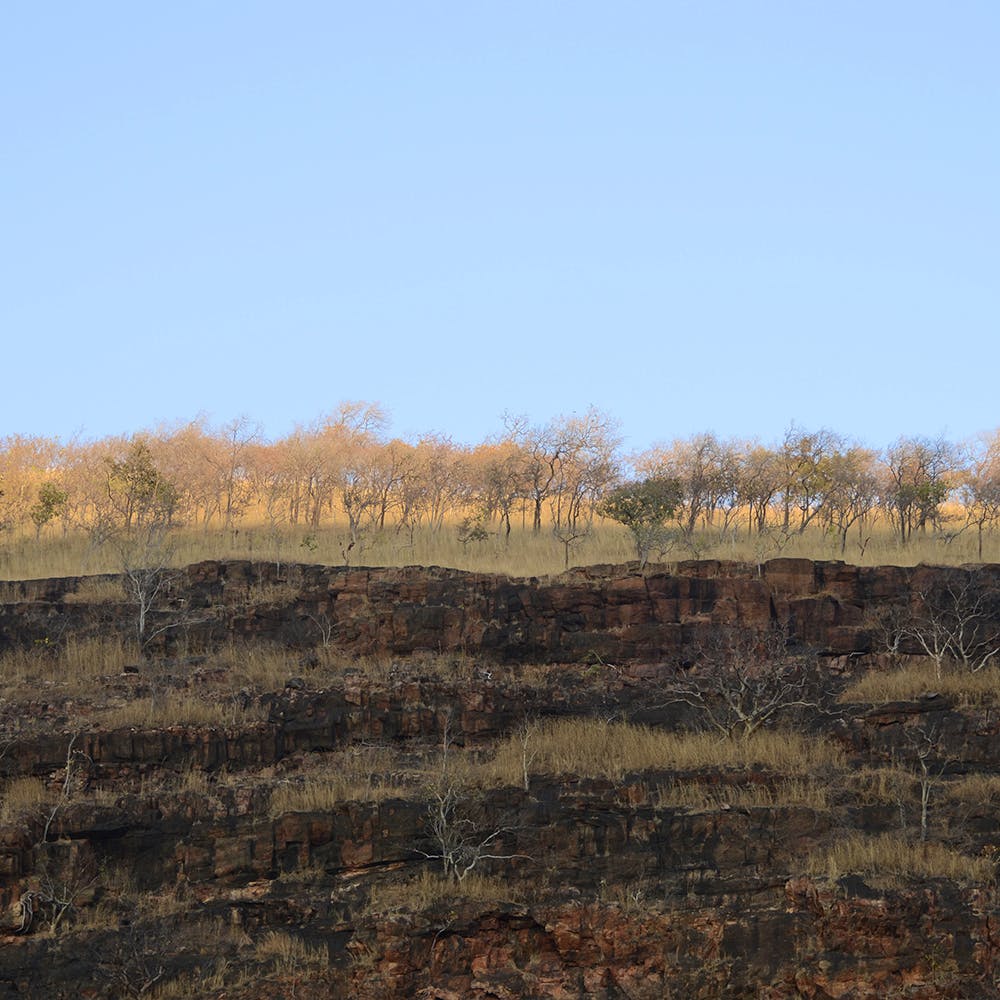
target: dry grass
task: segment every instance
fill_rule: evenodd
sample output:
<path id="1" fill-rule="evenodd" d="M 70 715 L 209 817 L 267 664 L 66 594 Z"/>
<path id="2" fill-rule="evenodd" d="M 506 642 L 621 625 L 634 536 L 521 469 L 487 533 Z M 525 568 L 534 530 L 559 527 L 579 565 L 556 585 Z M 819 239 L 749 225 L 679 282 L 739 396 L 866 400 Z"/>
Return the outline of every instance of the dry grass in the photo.
<path id="1" fill-rule="evenodd" d="M 492 534 L 487 540 L 463 545 L 453 523 L 439 532 L 420 527 L 412 533 L 389 530 L 368 533 L 349 555 L 352 565 L 384 566 L 435 565 L 517 576 L 542 576 L 560 573 L 564 566 L 564 548 L 547 529 L 535 536 L 528 527 L 516 526 L 508 541 Z M 862 565 L 958 564 L 978 561 L 973 534 L 962 534 L 947 544 L 928 538 L 917 538 L 904 548 L 884 526 L 864 532 L 868 541 L 862 549 L 853 533 L 845 554 L 818 528 L 786 538 L 749 535 L 744 529 L 738 538 L 721 540 L 711 532 L 696 533 L 693 545 L 673 548 L 663 556 L 668 561 L 692 558 L 730 559 L 754 564 L 778 556 L 818 559 L 842 559 Z M 178 529 L 171 537 L 171 565 L 178 567 L 208 559 L 247 559 L 284 565 L 297 562 L 344 565 L 346 525 L 335 524 L 316 530 L 299 527 L 271 528 L 248 521 L 240 531 Z M 0 550 L 0 579 L 19 580 L 118 572 L 120 559 L 111 545 L 95 548 L 84 534 L 46 537 L 36 542 L 33 533 L 9 536 Z M 572 566 L 627 562 L 635 557 L 630 537 L 623 527 L 604 521 L 571 549 Z M 1000 531 L 987 537 L 983 560 L 1000 562 Z"/>
<path id="2" fill-rule="evenodd" d="M 346 801 L 379 802 L 389 798 L 404 796 L 407 792 L 405 777 L 397 768 L 392 753 L 387 747 L 373 745 L 355 747 L 324 755 L 316 770 L 285 780 L 272 791 L 269 810 L 272 818 L 291 812 L 321 812 L 330 811 Z"/>
<path id="3" fill-rule="evenodd" d="M 831 847 L 810 857 L 807 864 L 809 872 L 835 880 L 849 873 L 863 875 L 881 888 L 899 888 L 914 880 L 933 878 L 942 878 L 965 884 L 989 882 L 993 879 L 995 870 L 992 862 L 984 858 L 972 858 L 937 843 L 913 843 L 895 835 L 868 837 L 858 834 L 852 834 L 841 839 Z"/>
<path id="4" fill-rule="evenodd" d="M 257 705 L 244 706 L 235 699 L 211 701 L 198 694 L 185 691 L 155 692 L 153 695 L 93 713 L 93 721 L 107 729 L 126 728 L 153 729 L 173 726 L 244 727 L 266 720 L 266 710 Z"/>
<path id="5" fill-rule="evenodd" d="M 270 802 L 270 813 L 273 818 L 292 812 L 327 812 L 347 801 L 375 802 L 398 796 L 405 791 L 400 787 L 382 783 L 378 781 L 371 783 L 349 777 L 332 776 L 324 779 L 307 781 L 300 784 L 281 785 L 273 791 Z"/>
<path id="6" fill-rule="evenodd" d="M 524 891 L 508 879 L 471 872 L 459 883 L 439 873 L 424 870 L 418 877 L 406 882 L 385 883 L 373 887 L 365 915 L 383 915 L 394 912 L 418 912 L 447 903 L 452 904 L 459 901 L 470 901 L 493 904 L 502 902 L 513 903 L 522 901 L 525 897 Z"/>
<path id="7" fill-rule="evenodd" d="M 60 662 L 70 676 L 89 679 L 107 675 L 120 674 L 127 664 L 137 662 L 140 657 L 138 649 L 133 643 L 116 638 L 102 638 L 78 639 L 71 637 L 66 643 Z"/>
<path id="8" fill-rule="evenodd" d="M 281 582 L 283 583 L 266 583 L 252 584 L 249 589 L 246 602 L 249 606 L 286 606 L 295 602 L 301 595 L 301 589 L 293 583 Z"/>
<path id="9" fill-rule="evenodd" d="M 231 645 L 213 656 L 209 661 L 210 665 L 224 665 L 231 668 L 233 685 L 247 684 L 259 690 L 279 690 L 287 680 L 301 671 L 297 655 L 288 650 L 272 644 L 257 643 L 255 644 Z"/>
<path id="10" fill-rule="evenodd" d="M 760 731 L 745 741 L 725 741 L 710 733 L 679 733 L 620 723 L 606 723 L 595 720 L 571 719 L 539 724 L 525 743 L 515 735 L 501 744 L 493 761 L 483 767 L 495 781 L 508 784 L 522 784 L 526 759 L 530 774 L 565 774 L 619 780 L 628 772 L 670 768 L 689 771 L 705 768 L 739 768 L 760 766 L 793 778 L 844 766 L 843 754 L 837 747 L 816 737 L 806 737 L 796 733 L 775 731 Z"/>
<path id="11" fill-rule="evenodd" d="M 263 962 L 273 962 L 276 972 L 293 972 L 308 968 L 326 968 L 329 964 L 328 950 L 323 946 L 311 946 L 299 938 L 287 932 L 268 931 L 257 944 L 255 951 L 257 959 Z"/>
<path id="12" fill-rule="evenodd" d="M 64 599 L 65 603 L 81 604 L 122 603 L 127 599 L 121 579 L 115 577 L 95 576 L 82 579 L 76 590 L 65 595 Z"/>
<path id="13" fill-rule="evenodd" d="M 330 683 L 341 679 L 346 668 L 366 670 L 366 661 L 353 659 L 331 647 L 318 647 L 311 651 L 309 666 L 304 665 L 301 654 L 271 643 L 246 643 L 229 645 L 211 656 L 206 664 L 207 669 L 217 666 L 226 667 L 230 674 L 229 686 L 248 686 L 259 691 L 279 691 L 290 677 L 307 674 L 312 684 Z"/>
<path id="14" fill-rule="evenodd" d="M 1000 803 L 1000 776 L 983 774 L 971 774 L 947 783 L 944 787 L 944 792 L 952 801 L 969 805 L 991 807 Z"/>
<path id="15" fill-rule="evenodd" d="M 36 695 L 39 688 L 57 689 L 67 694 L 85 694 L 94 690 L 96 680 L 104 676 L 120 674 L 126 664 L 137 662 L 138 653 L 134 645 L 117 638 L 71 638 L 62 646 L 41 642 L 31 649 L 12 649 L 0 657 L 0 679 L 12 697 Z"/>
<path id="16" fill-rule="evenodd" d="M 50 793 L 41 779 L 29 777 L 12 779 L 0 792 L 0 825 L 12 824 L 30 817 L 37 818 L 50 809 L 55 800 L 54 794 Z"/>
<path id="17" fill-rule="evenodd" d="M 656 806 L 661 807 L 680 807 L 697 810 L 714 811 L 725 805 L 734 808 L 765 808 L 799 806 L 821 811 L 830 808 L 829 783 L 811 777 L 776 782 L 772 785 L 760 783 L 750 783 L 738 785 L 710 785 L 695 781 L 665 783 L 657 787 Z"/>
<path id="18" fill-rule="evenodd" d="M 864 804 L 893 804 L 908 800 L 912 795 L 916 778 L 915 773 L 896 767 L 866 767 L 850 773 L 848 779 L 850 787 L 857 797 L 858 801 Z"/>
<path id="19" fill-rule="evenodd" d="M 236 982 L 230 982 L 230 964 L 228 960 L 220 957 L 209 968 L 201 969 L 194 973 L 180 975 L 166 982 L 155 985 L 147 994 L 153 1000 L 189 1000 L 194 997 L 214 996 L 216 991 L 224 990 L 228 986 L 243 986 L 250 980 L 244 977 Z"/>
<path id="20" fill-rule="evenodd" d="M 990 667 L 975 673 L 947 667 L 939 678 L 932 660 L 921 658 L 893 672 L 871 672 L 852 684 L 843 691 L 839 698 L 841 703 L 858 703 L 881 704 L 897 701 L 913 701 L 934 692 L 953 701 L 960 707 L 990 706 L 1000 704 L 1000 667 Z"/>

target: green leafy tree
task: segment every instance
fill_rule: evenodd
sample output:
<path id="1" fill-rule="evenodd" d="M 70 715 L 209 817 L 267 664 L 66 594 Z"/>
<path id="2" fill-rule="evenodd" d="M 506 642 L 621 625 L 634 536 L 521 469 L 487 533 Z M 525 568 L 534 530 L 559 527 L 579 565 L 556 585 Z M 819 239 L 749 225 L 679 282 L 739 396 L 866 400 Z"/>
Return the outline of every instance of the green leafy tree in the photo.
<path id="1" fill-rule="evenodd" d="M 143 438 L 135 438 L 123 458 L 107 460 L 107 487 L 109 500 L 117 513 L 120 522 L 127 532 L 148 526 L 170 526 L 179 501 L 179 493 L 175 486 L 158 471 L 149 448 Z"/>
<path id="2" fill-rule="evenodd" d="M 39 537 L 44 526 L 61 513 L 65 507 L 68 499 L 68 494 L 54 483 L 46 482 L 41 485 L 38 492 L 38 499 L 29 511 L 29 515 L 36 529 L 36 539 Z"/>
<path id="3" fill-rule="evenodd" d="M 640 567 L 644 567 L 653 548 L 667 540 L 670 533 L 668 523 L 675 515 L 683 500 L 683 485 L 678 479 L 670 477 L 655 477 L 623 484 L 610 491 L 599 506 L 599 514 L 620 523 L 632 534 Z"/>

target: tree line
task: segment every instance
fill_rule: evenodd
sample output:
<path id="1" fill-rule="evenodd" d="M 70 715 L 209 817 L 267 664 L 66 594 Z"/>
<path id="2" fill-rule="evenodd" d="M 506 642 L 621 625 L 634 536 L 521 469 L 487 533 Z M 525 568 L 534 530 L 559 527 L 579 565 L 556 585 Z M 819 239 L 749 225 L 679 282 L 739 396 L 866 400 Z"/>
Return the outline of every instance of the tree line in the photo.
<path id="1" fill-rule="evenodd" d="M 535 532 L 579 533 L 607 512 L 608 498 L 625 484 L 655 481 L 671 483 L 671 530 L 674 540 L 754 534 L 790 537 L 817 528 L 837 540 L 843 553 L 852 529 L 861 537 L 877 525 L 889 529 L 903 546 L 919 535 L 975 531 L 981 558 L 983 538 L 1000 520 L 1000 431 L 963 442 L 906 436 L 881 449 L 872 448 L 827 429 L 807 430 L 793 424 L 777 442 L 725 438 L 707 432 L 657 445 L 638 454 L 624 454 L 618 421 L 596 408 L 536 425 L 524 417 L 505 417 L 502 431 L 476 445 L 461 444 L 434 432 L 408 441 L 389 435 L 387 414 L 376 404 L 351 402 L 281 438 L 268 441 L 259 426 L 245 416 L 214 427 L 203 420 L 97 441 L 70 441 L 17 435 L 0 438 L 0 532 L 86 531 L 95 542 L 150 526 L 234 529 L 245 523 L 318 529 L 334 524 L 345 528 L 354 543 L 368 530 L 443 530 L 446 526 L 507 537 L 515 526 Z"/>

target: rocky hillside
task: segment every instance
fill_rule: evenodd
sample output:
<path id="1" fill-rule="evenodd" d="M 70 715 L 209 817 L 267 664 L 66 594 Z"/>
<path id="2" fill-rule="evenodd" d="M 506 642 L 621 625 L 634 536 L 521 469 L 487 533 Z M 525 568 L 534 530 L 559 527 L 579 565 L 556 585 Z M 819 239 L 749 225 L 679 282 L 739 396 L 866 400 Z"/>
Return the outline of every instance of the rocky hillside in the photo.
<path id="1" fill-rule="evenodd" d="M 1000 844 L 1000 676 L 988 658 L 999 629 L 1000 566 L 948 571 L 774 560 L 759 567 L 705 561 L 668 567 L 589 567 L 546 580 L 514 579 L 434 568 L 366 569 L 211 562 L 131 581 L 108 577 L 0 583 L 0 996 L 89 997 L 344 998 L 997 997 L 1000 919 L 994 871 Z"/>

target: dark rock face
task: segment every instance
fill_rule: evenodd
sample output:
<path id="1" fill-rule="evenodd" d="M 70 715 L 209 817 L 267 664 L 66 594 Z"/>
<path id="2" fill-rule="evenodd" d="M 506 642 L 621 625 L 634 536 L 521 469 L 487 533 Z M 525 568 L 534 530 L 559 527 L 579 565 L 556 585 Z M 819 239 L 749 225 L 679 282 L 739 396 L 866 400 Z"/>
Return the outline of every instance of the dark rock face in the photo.
<path id="1" fill-rule="evenodd" d="M 408 656 L 422 652 L 468 654 L 503 662 L 540 663 L 606 662 L 628 664 L 677 659 L 685 647 L 720 624 L 762 628 L 772 623 L 785 627 L 790 636 L 831 657 L 866 653 L 872 644 L 864 623 L 865 612 L 887 601 L 907 605 L 941 572 L 925 567 L 856 567 L 840 563 L 776 558 L 757 567 L 716 561 L 678 563 L 673 572 L 654 566 L 642 574 L 627 567 L 589 567 L 548 579 L 518 579 L 430 567 L 372 569 L 217 562 L 194 564 L 171 586 L 174 607 L 155 611 L 154 620 L 167 620 L 182 607 L 193 618 L 184 635 L 208 643 L 234 637 L 312 647 L 320 642 L 324 622 L 333 645 L 357 655 Z M 19 585 L 22 601 L 0 606 L 0 644 L 42 642 L 61 630 L 91 631 L 129 623 L 130 609 L 124 605 L 89 606 L 63 600 L 80 587 L 80 579 L 33 581 Z M 280 589 L 274 603 L 247 605 L 254 587 Z M 983 566 L 975 571 L 993 586 L 1000 585 L 1000 569 Z"/>
<path id="2" fill-rule="evenodd" d="M 440 868 L 426 787 L 407 784 L 407 768 L 446 742 L 471 759 L 483 757 L 526 719 L 623 718 L 672 730 L 692 723 L 688 708 L 659 704 L 658 685 L 723 626 L 757 632 L 778 624 L 798 645 L 817 650 L 829 677 L 875 664 L 867 616 L 887 604 L 910 607 L 945 571 L 778 559 L 755 567 L 722 562 L 681 563 L 675 568 L 590 567 L 545 580 L 521 580 L 435 568 L 360 569 L 211 562 L 191 566 L 175 579 L 153 622 L 185 616 L 184 637 L 207 651 L 236 639 L 294 648 L 306 666 L 257 697 L 267 719 L 242 725 L 96 728 L 79 719 L 0 738 L 0 774 L 5 782 L 40 778 L 50 798 L 0 825 L 0 997 L 117 997 L 147 995 L 157 982 L 190 980 L 189 996 L 383 998 L 766 998 L 999 997 L 1000 905 L 993 883 L 934 878 L 881 890 L 857 874 L 835 879 L 803 874 L 812 853 L 849 835 L 898 833 L 902 804 L 891 799 L 870 800 L 847 779 L 824 806 L 780 802 L 731 806 L 727 788 L 777 788 L 784 777 L 763 767 L 680 772 L 657 766 L 613 781 L 570 774 L 534 775 L 523 784 L 477 789 L 476 823 L 498 832 L 486 870 L 511 890 L 484 902 L 462 894 L 417 904 L 419 875 Z M 933 776 L 1000 774 L 1000 718 L 995 707 L 962 707 L 937 694 L 912 703 L 850 706 L 803 721 L 807 732 L 841 746 L 857 772 L 913 758 L 913 732 L 934 733 Z M 0 652 L 71 635 L 127 634 L 134 626 L 129 605 L 65 599 L 81 589 L 80 579 L 19 583 L 16 602 L 0 605 Z M 335 777 L 337 754 L 375 746 L 400 784 L 391 796 L 338 797 L 323 807 L 273 810 L 272 795 L 290 783 Z M 996 856 L 1000 794 L 945 817 L 941 790 L 934 786 L 934 818 L 938 837 L 983 858 Z M 336 682 L 317 687 L 306 667 L 320 643 L 390 665 L 376 677 L 348 668 Z M 25 893 L 72 900 L 66 922 L 53 934 L 39 924 L 22 929 Z M 323 952 L 323 961 L 272 957 L 268 935 L 289 934 Z M 695 806 L 674 805 L 663 788 L 704 783 L 720 794 Z M 422 672 L 425 654 L 453 657 L 454 676 Z M 207 984 L 217 958 L 247 972 Z M 376 904 L 379 891 L 402 888 L 402 902 Z M 153 656 L 172 653 L 169 629 L 154 645 Z M 1000 568 L 976 570 L 991 586 L 1000 583 Z M 533 664 L 550 665 L 542 680 L 525 681 Z M 42 712 L 39 699 L 4 711 Z M 87 768 L 67 774 L 70 749 Z"/>

